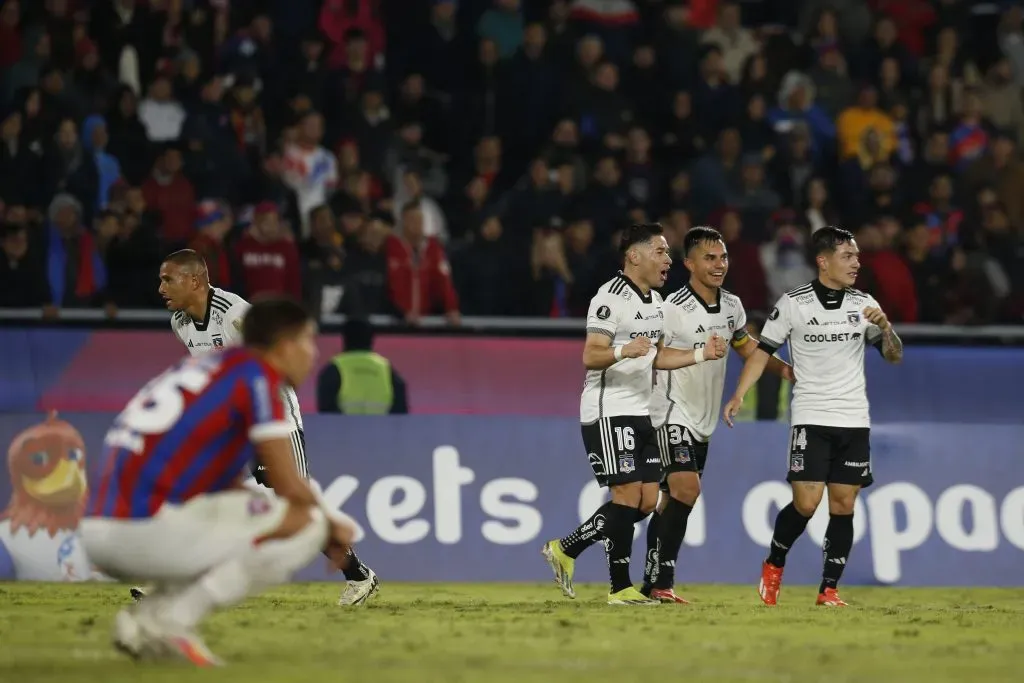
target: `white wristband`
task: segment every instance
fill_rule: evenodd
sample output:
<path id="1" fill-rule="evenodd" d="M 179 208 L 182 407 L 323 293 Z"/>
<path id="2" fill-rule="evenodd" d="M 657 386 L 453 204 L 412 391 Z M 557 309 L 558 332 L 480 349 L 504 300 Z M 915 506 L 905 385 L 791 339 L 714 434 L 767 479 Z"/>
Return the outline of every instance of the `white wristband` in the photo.
<path id="1" fill-rule="evenodd" d="M 614 346 L 613 351 L 614 358 L 616 362 L 622 360 L 623 347 L 622 345 Z"/>
<path id="2" fill-rule="evenodd" d="M 701 363 L 706 360 L 704 354 L 704 348 L 697 348 L 694 352 L 694 363 Z"/>

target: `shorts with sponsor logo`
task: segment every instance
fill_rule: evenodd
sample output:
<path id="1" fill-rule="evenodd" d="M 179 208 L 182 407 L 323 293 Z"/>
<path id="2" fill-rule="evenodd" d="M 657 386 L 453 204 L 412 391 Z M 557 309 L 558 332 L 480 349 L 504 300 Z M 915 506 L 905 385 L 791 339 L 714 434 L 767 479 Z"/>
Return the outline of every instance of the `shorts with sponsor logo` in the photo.
<path id="1" fill-rule="evenodd" d="M 305 444 L 304 431 L 301 429 L 297 429 L 290 435 L 290 440 L 296 467 L 301 477 L 309 479 L 308 464 L 305 452 Z M 258 484 L 269 488 L 270 484 L 266 477 L 266 468 L 263 464 L 253 463 L 251 470 L 251 474 Z"/>
<path id="2" fill-rule="evenodd" d="M 620 416 L 601 418 L 594 422 L 581 425 L 583 441 L 594 476 L 602 487 L 638 482 L 647 483 L 658 482 L 660 478 L 661 462 L 656 439 L 656 432 L 648 415 L 638 416 Z"/>
<path id="3" fill-rule="evenodd" d="M 661 483 L 662 490 L 668 490 L 667 476 L 674 472 L 693 472 L 702 478 L 709 450 L 709 443 L 699 441 L 687 426 L 676 424 L 666 424 L 657 430 L 657 440 L 661 463 L 663 477 Z"/>
<path id="4" fill-rule="evenodd" d="M 813 425 L 793 425 L 790 434 L 787 482 L 820 482 L 851 485 L 866 487 L 873 483 L 870 453 L 870 428 L 837 427 Z"/>

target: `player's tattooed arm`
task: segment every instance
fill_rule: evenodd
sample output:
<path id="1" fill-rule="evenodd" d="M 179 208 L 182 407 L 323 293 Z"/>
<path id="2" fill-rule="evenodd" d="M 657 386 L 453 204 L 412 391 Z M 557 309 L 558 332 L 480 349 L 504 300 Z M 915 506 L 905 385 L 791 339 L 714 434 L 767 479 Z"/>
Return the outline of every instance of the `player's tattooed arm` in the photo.
<path id="1" fill-rule="evenodd" d="M 882 341 L 882 356 L 889 362 L 895 364 L 901 362 L 903 357 L 903 343 L 891 325 L 883 332 Z"/>
<path id="2" fill-rule="evenodd" d="M 881 332 L 881 352 L 887 362 L 897 364 L 901 362 L 903 357 L 903 344 L 884 312 L 878 307 L 866 307 L 863 312 L 867 321 L 878 327 Z"/>

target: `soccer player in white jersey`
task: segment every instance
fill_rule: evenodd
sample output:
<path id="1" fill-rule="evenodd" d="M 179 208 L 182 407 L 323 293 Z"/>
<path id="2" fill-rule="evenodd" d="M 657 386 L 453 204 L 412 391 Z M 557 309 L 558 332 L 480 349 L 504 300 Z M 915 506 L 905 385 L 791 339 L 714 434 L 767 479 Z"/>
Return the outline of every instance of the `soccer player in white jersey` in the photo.
<path id="1" fill-rule="evenodd" d="M 612 498 L 569 535 L 546 543 L 541 551 L 554 572 L 556 582 L 567 597 L 576 597 L 572 582 L 575 558 L 598 537 L 605 542 L 611 585 L 607 603 L 615 605 L 652 605 L 658 603 L 641 594 L 631 583 L 629 567 L 634 526 L 656 507 L 660 474 L 660 458 L 649 413 L 654 368 L 670 370 L 720 358 L 727 352 L 723 338 L 711 333 L 704 348 L 681 350 L 662 346 L 663 300 L 655 289 L 664 285 L 671 261 L 660 224 L 635 224 L 625 231 L 620 246 L 625 262 L 620 274 L 602 286 L 590 302 L 583 362 L 587 370 L 580 408 L 582 438 L 590 465 L 600 485 L 610 489 Z"/>
<path id="2" fill-rule="evenodd" d="M 718 362 L 701 364 L 669 371 L 657 370 L 651 405 L 651 418 L 657 429 L 657 442 L 662 466 L 661 495 L 647 530 L 647 557 L 642 593 L 660 602 L 683 604 L 688 602 L 674 592 L 675 565 L 685 535 L 688 518 L 701 492 L 701 483 L 709 449 L 709 441 L 716 427 L 723 397 L 728 358 Z M 721 288 L 729 267 L 728 254 L 721 234 L 711 227 L 695 227 L 686 234 L 683 245 L 684 263 L 691 275 L 688 283 L 667 298 L 664 307 L 664 343 L 667 348 L 690 350 L 704 348 L 708 334 L 717 334 L 729 341 L 740 356 L 748 359 L 757 349 L 757 342 L 746 330 L 746 315 L 740 298 Z M 774 355 L 767 363 L 768 370 L 792 380 L 792 367 Z"/>
<path id="3" fill-rule="evenodd" d="M 858 247 L 851 232 L 834 227 L 825 227 L 812 234 L 812 247 L 818 270 L 817 279 L 780 297 L 762 330 L 758 351 L 747 359 L 735 392 L 724 408 L 723 417 L 730 427 L 742 406 L 743 395 L 758 381 L 771 355 L 788 340 L 796 379 L 792 402 L 787 481 L 791 482 L 794 500 L 777 515 L 769 554 L 762 566 L 759 594 L 765 605 L 776 605 L 787 554 L 815 512 L 827 487 L 830 518 L 824 541 L 824 569 L 816 604 L 833 607 L 846 606 L 836 590 L 853 544 L 853 512 L 859 490 L 873 483 L 870 454 L 870 421 L 864 369 L 865 345 L 875 346 L 889 363 L 901 363 L 904 347 L 875 298 L 853 288 L 859 268 Z"/>
<path id="4" fill-rule="evenodd" d="M 187 249 L 171 253 L 161 264 L 159 292 L 172 312 L 171 325 L 175 334 L 193 356 L 202 354 L 217 348 L 241 345 L 242 320 L 250 305 L 245 299 L 233 293 L 211 286 L 205 261 L 197 252 Z M 379 589 L 379 581 L 374 572 L 361 562 L 353 550 L 343 570 L 347 583 L 339 601 L 339 605 L 359 605 L 374 596 Z M 305 443 L 299 403 L 294 388 L 288 387 L 281 392 L 288 416 L 294 428 L 291 438 L 293 452 L 298 470 L 304 478 L 310 477 L 304 450 Z M 261 486 L 268 486 L 263 465 L 257 465 L 252 472 L 254 480 Z M 138 597 L 137 589 L 133 589 L 133 596 Z"/>

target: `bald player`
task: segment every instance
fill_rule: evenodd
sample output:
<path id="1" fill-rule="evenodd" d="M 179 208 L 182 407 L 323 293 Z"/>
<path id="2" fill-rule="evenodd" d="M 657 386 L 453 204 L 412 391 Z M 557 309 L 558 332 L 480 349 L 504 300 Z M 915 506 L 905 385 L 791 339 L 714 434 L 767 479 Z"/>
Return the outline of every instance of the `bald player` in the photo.
<path id="1" fill-rule="evenodd" d="M 242 344 L 242 320 L 251 305 L 242 297 L 211 285 L 205 261 L 196 251 L 185 249 L 170 254 L 161 265 L 159 273 L 159 292 L 172 314 L 171 328 L 193 357 L 213 350 Z M 378 577 L 351 552 L 349 561 L 343 570 L 348 583 L 339 601 L 339 605 L 359 605 L 375 595 L 379 588 Z M 302 421 L 298 400 L 294 388 L 286 387 L 281 392 L 287 418 L 294 428 L 290 438 L 297 469 L 304 478 L 309 478 Z M 252 476 L 259 485 L 269 487 L 263 464 L 253 467 Z M 133 588 L 133 596 L 140 597 L 141 591 Z"/>

